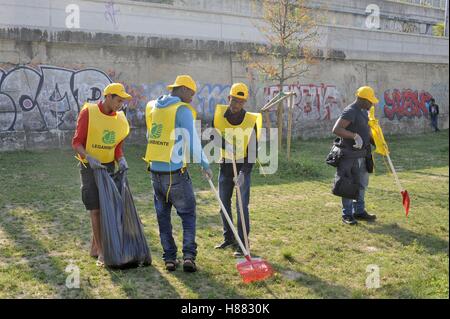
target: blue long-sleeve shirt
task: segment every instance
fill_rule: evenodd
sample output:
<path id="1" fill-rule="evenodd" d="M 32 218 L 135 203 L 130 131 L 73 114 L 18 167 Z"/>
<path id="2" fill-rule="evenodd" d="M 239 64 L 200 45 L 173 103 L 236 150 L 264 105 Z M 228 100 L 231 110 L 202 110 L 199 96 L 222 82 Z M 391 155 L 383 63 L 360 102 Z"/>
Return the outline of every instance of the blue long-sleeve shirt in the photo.
<path id="1" fill-rule="evenodd" d="M 178 134 L 171 157 L 171 164 L 157 161 L 151 162 L 151 170 L 162 172 L 174 171 L 182 168 L 184 156 L 184 146 L 187 141 L 186 139 L 189 138 L 189 158 L 195 163 L 199 163 L 205 169 L 209 168 L 208 160 L 203 151 L 200 139 L 194 125 L 194 118 L 191 110 L 184 106 L 180 106 L 177 111 L 175 122 L 175 129 L 182 129 L 189 135 L 182 134 Z M 180 98 L 169 95 L 165 95 L 158 98 L 155 104 L 156 108 L 164 108 L 179 102 L 181 102 Z"/>

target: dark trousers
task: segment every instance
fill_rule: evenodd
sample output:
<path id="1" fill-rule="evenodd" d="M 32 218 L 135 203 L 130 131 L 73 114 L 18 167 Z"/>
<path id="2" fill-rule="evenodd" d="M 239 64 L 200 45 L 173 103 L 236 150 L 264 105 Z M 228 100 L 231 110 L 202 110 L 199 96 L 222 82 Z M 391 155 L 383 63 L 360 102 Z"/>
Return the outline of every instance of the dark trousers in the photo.
<path id="1" fill-rule="evenodd" d="M 231 204 L 231 200 L 235 186 L 234 182 L 233 177 L 225 175 L 221 170 L 219 176 L 219 192 L 221 200 L 226 209 L 231 220 L 233 220 L 232 213 Z M 244 175 L 245 177 L 243 185 L 241 185 L 240 190 L 242 196 L 243 212 L 247 234 L 248 235 L 250 231 L 249 214 L 249 210 L 248 208 L 250 196 L 250 191 L 251 177 L 250 172 Z M 231 241 L 235 240 L 234 235 L 224 215 L 224 211 L 220 211 L 222 217 L 223 225 L 223 235 L 225 241 Z M 238 199 L 236 193 L 236 203 L 237 219 L 238 233 L 240 238 L 245 245 L 244 237 L 244 233 L 242 227 L 241 215 L 240 212 Z"/>
<path id="2" fill-rule="evenodd" d="M 430 115 L 431 119 L 431 124 L 432 126 L 435 131 L 439 131 L 438 124 L 438 116 L 437 114 L 433 115 L 434 114 Z"/>

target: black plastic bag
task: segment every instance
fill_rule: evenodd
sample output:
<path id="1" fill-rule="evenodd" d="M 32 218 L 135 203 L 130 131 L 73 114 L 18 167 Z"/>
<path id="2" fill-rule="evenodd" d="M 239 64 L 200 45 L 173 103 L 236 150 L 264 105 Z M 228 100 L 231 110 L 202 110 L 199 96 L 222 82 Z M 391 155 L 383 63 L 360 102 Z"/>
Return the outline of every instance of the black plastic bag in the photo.
<path id="1" fill-rule="evenodd" d="M 341 139 L 337 137 L 334 141 L 330 151 L 325 160 L 327 164 L 332 166 L 334 167 L 338 167 L 340 161 L 343 156 L 342 145 Z"/>
<path id="2" fill-rule="evenodd" d="M 101 236 L 105 265 L 112 268 L 126 268 L 151 265 L 151 254 L 144 233 L 142 224 L 135 207 L 126 176 L 125 172 L 118 172 L 112 178 L 105 169 L 95 169 L 94 174 L 99 192 L 101 221 Z"/>
<path id="3" fill-rule="evenodd" d="M 334 183 L 332 189 L 332 194 L 333 194 L 340 197 L 357 200 L 359 196 L 359 184 L 354 183 L 352 179 L 344 176 L 340 176 L 336 175 Z"/>

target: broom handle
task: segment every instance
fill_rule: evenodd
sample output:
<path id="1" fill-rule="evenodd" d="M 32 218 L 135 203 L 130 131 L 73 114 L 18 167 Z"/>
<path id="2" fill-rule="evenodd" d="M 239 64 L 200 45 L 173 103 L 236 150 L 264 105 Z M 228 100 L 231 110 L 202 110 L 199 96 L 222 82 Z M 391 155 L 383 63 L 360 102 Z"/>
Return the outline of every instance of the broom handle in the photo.
<path id="1" fill-rule="evenodd" d="M 250 253 L 248 238 L 246 226 L 243 209 L 242 195 L 241 194 L 240 186 L 236 185 L 235 184 L 236 188 L 238 201 L 240 213 L 242 228 L 244 236 L 244 240 L 247 251 Z M 233 155 L 232 158 L 233 170 L 235 179 L 239 178 L 238 177 L 236 163 Z"/>
<path id="2" fill-rule="evenodd" d="M 223 213 L 235 237 L 241 249 L 245 256 L 247 256 L 250 258 L 249 252 L 247 251 L 240 238 L 229 216 L 227 211 L 222 202 L 219 194 L 210 178 L 208 178 L 208 183 L 209 181 L 210 186 L 214 193 L 219 203 Z"/>
<path id="3" fill-rule="evenodd" d="M 388 153 L 386 156 L 388 160 L 389 165 L 393 174 L 397 185 L 400 190 L 401 193 L 403 190 L 402 185 L 401 187 L 400 181 L 398 177 L 392 162 L 390 157 Z"/>

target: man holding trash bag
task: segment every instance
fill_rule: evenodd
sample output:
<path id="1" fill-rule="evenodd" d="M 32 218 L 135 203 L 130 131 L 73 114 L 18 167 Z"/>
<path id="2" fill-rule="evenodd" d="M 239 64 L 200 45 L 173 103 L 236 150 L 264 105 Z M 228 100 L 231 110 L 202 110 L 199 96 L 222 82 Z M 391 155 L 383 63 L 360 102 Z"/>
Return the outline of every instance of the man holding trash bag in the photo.
<path id="1" fill-rule="evenodd" d="M 220 197 L 231 219 L 231 200 L 235 186 L 239 187 L 239 192 L 236 205 L 238 232 L 240 239 L 244 242 L 248 250 L 248 236 L 250 229 L 249 212 L 248 208 L 250 197 L 251 172 L 257 156 L 257 141 L 259 137 L 262 125 L 262 114 L 247 112 L 244 108 L 249 96 L 248 87 L 243 83 L 236 83 L 231 86 L 229 97 L 229 105 L 217 105 L 215 111 L 214 119 L 212 125 L 218 134 L 214 136 L 215 145 L 220 146 L 222 161 L 221 159 L 219 178 L 219 191 Z M 227 222 L 222 209 L 221 214 L 223 222 L 223 231 L 224 241 L 214 247 L 217 249 L 224 249 L 231 246 L 236 249 L 234 254 L 237 258 L 243 256 L 241 249 L 237 245 L 234 236 L 230 227 Z M 242 213 L 240 208 L 242 203 Z"/>
<path id="2" fill-rule="evenodd" d="M 111 83 L 103 91 L 104 99 L 96 104 L 90 103 L 86 103 L 80 112 L 78 118 L 76 131 L 72 141 L 72 147 L 78 154 L 78 159 L 82 162 L 80 165 L 81 186 L 82 200 L 86 208 L 90 213 L 93 233 L 91 249 L 91 256 L 98 257 L 97 265 L 103 265 L 104 261 L 100 236 L 101 232 L 99 193 L 95 180 L 93 169 L 106 168 L 110 173 L 114 172 L 114 161 L 118 161 L 117 162 L 121 171 L 128 169 L 127 163 L 122 150 L 122 143 L 129 133 L 129 124 L 123 111 L 119 111 L 122 107 L 124 101 L 131 99 L 131 95 L 126 92 L 124 86 L 119 83 Z"/>
<path id="3" fill-rule="evenodd" d="M 373 170 L 373 163 L 371 153 L 371 132 L 368 123 L 368 110 L 374 105 L 378 103 L 374 90 L 368 86 L 363 86 L 358 89 L 356 93 L 356 100 L 344 109 L 342 114 L 333 127 L 333 133 L 342 138 L 339 146 L 342 150 L 342 157 L 339 162 L 337 169 L 333 191 L 335 195 L 342 197 L 342 220 L 345 224 L 354 225 L 358 223 L 356 219 L 372 221 L 376 219 L 375 215 L 368 214 L 365 208 L 364 196 L 369 180 L 369 175 Z"/>
<path id="4" fill-rule="evenodd" d="M 203 175 L 209 179 L 213 176 L 207 159 L 202 150 L 202 146 L 194 125 L 196 117 L 196 111 L 190 104 L 197 89 L 195 81 L 188 75 L 179 75 L 173 84 L 166 88 L 172 93 L 160 97 L 156 100 L 148 103 L 146 109 L 147 139 L 147 148 L 144 160 L 149 164 L 148 169 L 151 173 L 152 184 L 154 191 L 154 203 L 159 227 L 160 239 L 163 249 L 163 260 L 168 271 L 175 271 L 178 265 L 177 254 L 177 247 L 172 234 L 171 209 L 173 205 L 182 221 L 183 233 L 183 271 L 188 272 L 194 272 L 198 270 L 195 261 L 197 254 L 197 245 L 195 240 L 196 232 L 196 202 L 191 179 L 187 170 L 187 162 L 192 155 L 194 162 L 201 164 Z"/>

